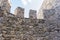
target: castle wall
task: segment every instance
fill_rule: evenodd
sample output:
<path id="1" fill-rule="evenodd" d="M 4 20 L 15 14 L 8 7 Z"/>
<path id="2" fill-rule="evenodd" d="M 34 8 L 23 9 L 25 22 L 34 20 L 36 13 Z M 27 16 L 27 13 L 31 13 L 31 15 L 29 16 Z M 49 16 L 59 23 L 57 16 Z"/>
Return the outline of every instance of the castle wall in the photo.
<path id="1" fill-rule="evenodd" d="M 6 17 L 6 19 L 4 19 L 4 22 L 2 21 L 2 23 L 0 24 L 0 29 L 1 29 L 0 31 L 1 31 L 1 37 L 0 38 L 3 38 L 1 40 L 36 40 L 36 39 L 40 38 L 39 36 L 42 36 L 43 35 L 42 33 L 44 33 L 45 32 L 45 30 L 42 30 L 44 28 L 44 25 L 43 24 L 44 24 L 44 20 L 38 20 L 38 19 L 29 19 L 29 18 L 21 19 L 21 18 L 11 17 L 11 16 Z M 41 32 L 37 31 L 40 30 Z M 2 25 L 1 24 L 2 24 Z M 3 26 L 3 27 L 2 26 Z M 41 27 L 40 27 L 41 26 Z M 1 27 L 2 27 L 2 28 Z M 39 28 L 39 29 L 38 28 Z M 40 35 L 41 34 L 41 35 Z"/>
<path id="2" fill-rule="evenodd" d="M 0 36 L 1 40 L 59 40 L 60 36 L 59 38 L 60 32 L 59 26 L 58 28 L 57 25 L 55 21 L 49 21 L 49 22 L 43 19 L 35 19 L 23 18 L 19 18 L 12 16 L 14 17 L 11 16 L 7 16 L 9 17 L 5 17 L 7 18 L 3 20 L 1 24 L 0 22 L 0 32 L 1 30 Z M 3 16 L 3 18 L 4 18 L 4 17 Z M 47 24 L 47 22 L 48 22 L 48 23 Z M 3 26 L 3 27 L 2 28 L 2 26 Z"/>
<path id="3" fill-rule="evenodd" d="M 24 9 L 20 7 L 18 7 L 16 8 L 15 13 L 14 15 L 10 13 L 6 12 L 3 10 L 0 9 L 0 18 L 1 20 L 0 20 L 0 40 L 60 40 L 60 16 L 58 10 L 56 10 L 56 8 L 53 8 L 53 9 L 50 7 L 46 5 L 47 7 L 46 9 L 45 8 L 42 11 L 44 15 L 44 19 L 36 19 L 37 17 L 36 17 L 36 11 L 35 10 L 30 10 L 30 13 L 29 13 L 29 18 L 24 18 Z M 49 3 L 51 2 L 48 0 L 47 2 L 48 2 L 47 4 L 51 5 Z M 8 15 L 5 15 L 5 13 L 7 13 Z M 49 9 L 47 9 L 49 7 Z M 53 1 L 51 0 L 53 2 Z M 48 1 L 49 1 L 49 2 Z M 2 13 L 3 13 L 3 14 Z M 2 16 L 2 17 L 1 16 Z"/>

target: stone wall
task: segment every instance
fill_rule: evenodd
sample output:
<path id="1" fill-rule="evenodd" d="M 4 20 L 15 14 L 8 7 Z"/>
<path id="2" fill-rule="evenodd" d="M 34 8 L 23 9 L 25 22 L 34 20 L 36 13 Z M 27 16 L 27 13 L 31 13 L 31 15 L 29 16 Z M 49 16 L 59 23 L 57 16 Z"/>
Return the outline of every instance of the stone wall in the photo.
<path id="1" fill-rule="evenodd" d="M 1 31 L 0 35 L 0 37 L 1 35 L 0 40 L 36 40 L 38 38 L 36 37 L 42 36 L 42 32 L 43 34 L 44 32 L 46 31 L 42 29 L 44 29 L 44 25 L 42 24 L 44 24 L 44 20 L 40 19 L 42 20 L 35 19 L 23 18 L 25 19 L 18 18 L 14 16 L 12 17 L 13 16 L 9 16 L 10 14 L 11 15 L 10 13 L 9 15 L 4 17 L 1 18 L 3 18 L 1 22 L 0 23 L 0 33 Z M 41 26 L 41 27 L 40 28 L 40 26 Z M 38 28 L 39 28 L 39 29 L 38 30 Z M 40 32 L 41 30 L 41 33 Z"/>
<path id="2" fill-rule="evenodd" d="M 18 8 L 17 10 L 16 13 L 17 11 L 16 15 L 13 14 L 9 12 L 4 10 L 1 8 L 0 11 L 0 40 L 60 40 L 60 16 L 58 12 L 57 14 L 57 10 L 55 8 L 53 9 L 44 9 L 42 10 L 44 14 L 44 19 L 37 19 L 36 16 L 36 11 L 32 11 L 31 15 L 29 15 L 33 17 L 31 18 L 24 18 L 24 9 L 23 9 L 19 7 Z M 50 1 L 49 0 L 49 2 L 50 2 Z"/>
<path id="3" fill-rule="evenodd" d="M 9 12 L 6 16 L 4 12 L 3 11 L 4 15 L 3 13 L 4 16 L 0 17 L 1 21 L 0 19 L 0 40 L 60 40 L 60 30 L 59 23 L 57 21 L 53 21 L 52 19 L 52 21 L 43 19 L 35 19 L 25 18 L 21 18 L 17 17 L 14 15 L 10 13 Z M 46 12 L 48 12 L 47 10 Z"/>

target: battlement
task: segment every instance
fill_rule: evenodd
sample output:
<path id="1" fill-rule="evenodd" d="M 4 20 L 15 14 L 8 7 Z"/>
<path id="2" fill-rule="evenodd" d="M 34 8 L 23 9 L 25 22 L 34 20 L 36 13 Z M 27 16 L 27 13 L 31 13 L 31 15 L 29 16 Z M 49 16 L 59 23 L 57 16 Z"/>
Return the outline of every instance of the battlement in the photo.
<path id="1" fill-rule="evenodd" d="M 57 23 L 57 21 L 54 22 L 54 21 L 48 21 L 43 19 L 19 18 L 19 17 L 16 17 L 16 15 L 10 14 L 4 17 L 2 17 L 2 20 L 1 17 L 0 18 L 1 20 L 0 20 L 0 31 L 2 32 L 0 33 L 0 38 L 3 38 L 1 40 L 45 40 L 46 39 L 49 40 L 49 38 L 50 38 L 55 35 L 56 36 L 55 32 L 57 33 L 58 36 L 58 33 L 60 33 L 60 29 L 59 28 L 57 28 L 57 24 L 59 26 L 59 23 Z M 48 39 L 45 37 L 48 36 Z M 54 33 L 54 35 L 51 34 Z M 52 38 L 53 39 L 54 37 Z M 46 11 L 47 12 L 47 11 Z M 10 16 L 11 15 L 11 16 Z M 51 36 L 51 37 L 50 36 Z M 42 39 L 41 39 L 42 38 Z"/>
<path id="2" fill-rule="evenodd" d="M 18 7 L 17 7 L 14 12 L 14 15 L 18 16 L 16 17 L 24 18 L 24 8 Z"/>
<path id="3" fill-rule="evenodd" d="M 8 1 L 10 0 L 0 0 L 0 6 L 2 10 L 6 10 L 4 11 L 10 12 L 10 10 L 11 6 L 9 2 Z"/>
<path id="4" fill-rule="evenodd" d="M 6 12 L 10 13 L 11 5 L 10 1 L 8 0 L 0 0 L 1 4 L 0 2 L 0 8 Z M 24 18 L 24 15 L 25 9 L 21 7 L 17 7 L 14 12 L 14 14 L 15 16 L 20 18 Z M 35 10 L 30 9 L 29 14 L 29 18 L 36 19 L 37 19 L 37 13 L 36 15 L 37 11 Z"/>
<path id="5" fill-rule="evenodd" d="M 32 10 L 32 8 L 29 12 L 29 18 L 37 19 L 37 13 L 36 15 L 37 11 L 36 10 Z"/>
<path id="6" fill-rule="evenodd" d="M 42 7 L 43 9 L 41 9 L 41 13 L 43 13 L 44 16 L 44 19 L 37 19 L 36 13 L 38 12 L 36 10 L 33 10 L 32 9 L 29 11 L 29 18 L 24 18 L 24 11 L 25 9 L 24 8 L 18 7 L 15 10 L 14 14 L 10 13 L 9 10 L 10 10 L 10 5 L 9 6 L 7 0 L 4 0 L 5 1 L 5 3 L 2 3 L 3 5 L 2 4 L 0 9 L 0 40 L 60 40 L 60 11 L 56 10 L 56 9 L 58 9 L 58 8 L 55 8 L 53 9 L 52 7 L 53 7 L 52 5 L 48 5 L 50 3 L 51 4 L 54 0 L 45 0 L 45 3 L 44 3 L 45 5 Z M 0 0 L 1 2 L 2 0 Z M 45 4 L 47 2 L 47 4 Z M 4 4 L 6 4 L 5 6 Z M 46 10 L 45 7 L 46 7 Z M 51 6 L 49 7 L 49 6 Z M 7 8 L 5 9 L 5 8 Z M 7 3 L 7 4 L 6 3 Z M 47 6 L 48 5 L 48 6 Z M 60 7 L 60 6 L 59 6 Z M 4 9 L 4 10 L 3 9 Z"/>
<path id="7" fill-rule="evenodd" d="M 14 12 L 14 15 L 21 18 L 24 18 L 24 8 L 18 7 L 17 7 Z M 37 19 L 37 14 L 36 16 L 37 11 L 35 10 L 30 9 L 29 14 L 29 18 L 33 19 Z"/>

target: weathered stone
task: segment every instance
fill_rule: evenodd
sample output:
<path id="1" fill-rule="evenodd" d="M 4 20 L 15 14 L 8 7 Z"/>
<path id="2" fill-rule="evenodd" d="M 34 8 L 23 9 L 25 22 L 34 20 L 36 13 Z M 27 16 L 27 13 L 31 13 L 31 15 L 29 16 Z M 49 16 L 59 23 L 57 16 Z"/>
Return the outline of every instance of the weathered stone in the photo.
<path id="1" fill-rule="evenodd" d="M 17 8 L 16 13 L 15 15 L 5 11 L 5 10 L 2 10 L 0 9 L 0 40 L 60 40 L 60 17 L 59 17 L 60 15 L 59 13 L 58 10 L 56 10 L 55 6 L 54 9 L 52 8 L 54 6 L 52 5 L 52 1 L 54 3 L 53 0 L 51 0 L 49 1 L 49 0 L 46 0 L 45 3 L 47 2 L 47 4 L 45 5 L 45 7 L 42 7 L 43 8 L 43 11 L 42 11 L 44 13 L 44 19 L 37 19 L 37 16 L 36 16 L 36 11 L 32 10 L 30 11 L 30 16 L 29 16 L 30 18 L 24 18 L 24 9 L 19 7 Z M 49 6 L 51 6 L 49 7 Z M 2 0 L 1 0 L 2 1 Z M 46 8 L 45 8 L 46 7 Z M 57 12 L 58 12 L 58 13 Z M 7 15 L 6 14 L 7 14 Z M 31 17 L 32 16 L 32 17 Z"/>
<path id="2" fill-rule="evenodd" d="M 24 18 L 24 9 L 20 7 L 17 7 L 15 10 L 14 14 L 18 17 L 20 18 Z"/>
<path id="3" fill-rule="evenodd" d="M 0 0 L 0 5 L 1 9 L 7 12 L 11 12 L 10 11 L 11 6 L 9 0 Z"/>
<path id="4" fill-rule="evenodd" d="M 37 19 L 37 14 L 35 13 L 38 13 L 34 10 L 30 10 L 29 14 L 29 18 L 36 19 Z"/>

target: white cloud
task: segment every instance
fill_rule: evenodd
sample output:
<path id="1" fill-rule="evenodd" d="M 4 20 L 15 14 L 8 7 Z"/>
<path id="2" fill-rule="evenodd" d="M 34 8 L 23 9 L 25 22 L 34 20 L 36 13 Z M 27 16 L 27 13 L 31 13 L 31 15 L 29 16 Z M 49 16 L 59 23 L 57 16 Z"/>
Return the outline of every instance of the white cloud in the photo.
<path id="1" fill-rule="evenodd" d="M 31 0 L 28 0 L 28 2 L 31 2 Z"/>
<path id="2" fill-rule="evenodd" d="M 25 6 L 26 5 L 32 1 L 30 0 L 22 0 L 22 2 Z"/>
<path id="3" fill-rule="evenodd" d="M 25 6 L 27 4 L 27 0 L 22 0 L 22 2 Z"/>

